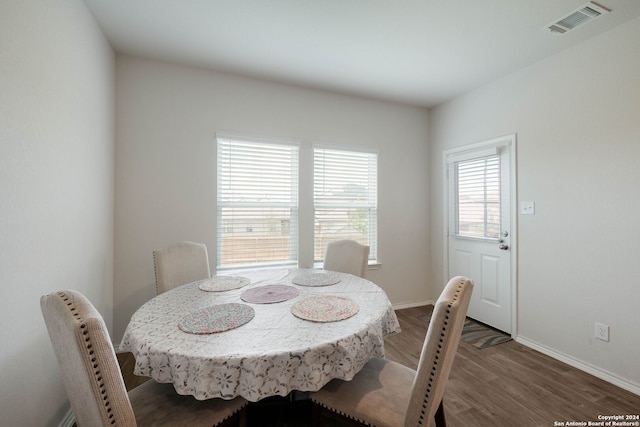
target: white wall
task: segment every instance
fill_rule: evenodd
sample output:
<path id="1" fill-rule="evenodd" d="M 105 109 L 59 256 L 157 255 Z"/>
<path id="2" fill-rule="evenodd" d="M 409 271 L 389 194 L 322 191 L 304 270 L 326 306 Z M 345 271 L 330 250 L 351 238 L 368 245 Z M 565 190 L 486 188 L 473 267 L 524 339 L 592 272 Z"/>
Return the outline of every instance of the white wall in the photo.
<path id="1" fill-rule="evenodd" d="M 108 325 L 112 324 L 113 266 L 113 162 L 114 55 L 83 3 L 75 0 L 40 1 L 36 0 L 3 0 L 0 4 L 0 290 L 0 422 L 2 426 L 57 426 L 70 409 L 40 309 L 39 300 L 41 295 L 62 289 L 75 288 L 87 295 L 106 318 Z"/>
<path id="2" fill-rule="evenodd" d="M 380 270 L 369 270 L 368 277 L 385 289 L 395 304 L 423 302 L 429 297 L 427 279 L 429 205 L 427 155 L 428 115 L 424 109 L 339 95 L 118 55 L 116 69 L 116 196 L 115 259 L 115 333 L 120 337 L 133 312 L 155 294 L 152 251 L 177 240 L 193 240 L 208 244 L 211 265 L 215 267 L 216 251 L 215 135 L 218 130 L 299 140 L 307 150 L 314 141 L 379 148 L 379 257 L 382 264 Z"/>
<path id="3" fill-rule="evenodd" d="M 443 277 L 442 232 L 443 174 L 441 162 L 444 149 L 512 133 L 517 133 L 518 200 L 536 202 L 535 216 L 518 216 L 518 334 L 521 341 L 616 382 L 636 392 L 640 392 L 639 337 L 640 267 L 638 245 L 640 241 L 640 186 L 640 19 L 635 19 L 607 33 L 436 108 L 431 113 L 430 155 L 432 279 L 437 286 Z M 595 320 L 611 325 L 610 342 L 597 341 L 594 337 Z"/>

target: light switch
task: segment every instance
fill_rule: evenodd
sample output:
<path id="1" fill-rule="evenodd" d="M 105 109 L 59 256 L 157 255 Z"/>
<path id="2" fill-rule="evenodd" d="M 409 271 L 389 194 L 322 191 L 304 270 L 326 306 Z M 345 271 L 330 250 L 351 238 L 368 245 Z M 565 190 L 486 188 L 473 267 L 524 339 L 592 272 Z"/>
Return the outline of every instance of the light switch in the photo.
<path id="1" fill-rule="evenodd" d="M 523 215 L 534 215 L 535 213 L 535 203 L 533 202 L 521 202 L 520 205 L 520 213 Z"/>

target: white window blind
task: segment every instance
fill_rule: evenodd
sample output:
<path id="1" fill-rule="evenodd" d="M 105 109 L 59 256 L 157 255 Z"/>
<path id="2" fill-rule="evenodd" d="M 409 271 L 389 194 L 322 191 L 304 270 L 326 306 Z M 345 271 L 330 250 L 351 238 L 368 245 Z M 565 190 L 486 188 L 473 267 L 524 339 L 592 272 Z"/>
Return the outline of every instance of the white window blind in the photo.
<path id="1" fill-rule="evenodd" d="M 217 269 L 221 269 L 265 265 L 297 264 L 298 244 L 298 165 L 299 149 L 297 145 L 235 137 L 231 138 L 218 136 L 217 140 L 218 144 L 217 175 Z"/>
<path id="2" fill-rule="evenodd" d="M 499 238 L 501 226 L 500 219 L 500 162 L 498 154 L 455 162 L 456 190 L 456 211 L 457 215 L 456 234 L 467 237 L 492 238 Z"/>
<path id="3" fill-rule="evenodd" d="M 370 247 L 369 260 L 377 259 L 377 153 L 341 150 L 316 146 L 314 150 L 314 261 L 323 261 L 327 243 L 334 240 L 345 239 L 355 240 Z"/>

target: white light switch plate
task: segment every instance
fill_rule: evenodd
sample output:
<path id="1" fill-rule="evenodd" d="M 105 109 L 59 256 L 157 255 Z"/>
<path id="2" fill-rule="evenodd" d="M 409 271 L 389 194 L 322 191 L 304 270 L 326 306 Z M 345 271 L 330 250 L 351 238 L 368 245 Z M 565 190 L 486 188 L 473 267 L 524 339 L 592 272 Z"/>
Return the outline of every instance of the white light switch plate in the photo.
<path id="1" fill-rule="evenodd" d="M 520 213 L 523 215 L 534 215 L 535 213 L 535 203 L 533 202 L 521 202 L 520 205 Z"/>

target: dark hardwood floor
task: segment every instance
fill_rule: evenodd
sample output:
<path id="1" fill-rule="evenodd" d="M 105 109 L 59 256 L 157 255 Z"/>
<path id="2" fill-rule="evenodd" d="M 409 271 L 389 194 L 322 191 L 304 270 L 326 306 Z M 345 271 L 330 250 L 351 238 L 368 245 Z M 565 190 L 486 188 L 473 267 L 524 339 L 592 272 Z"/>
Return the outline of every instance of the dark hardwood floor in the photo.
<path id="1" fill-rule="evenodd" d="M 511 341 L 482 350 L 461 341 L 447 386 L 444 405 L 448 427 L 467 427 L 471 426 L 490 427 L 514 426 L 529 427 L 558 426 L 568 422 L 598 422 L 598 415 L 640 415 L 640 396 L 622 389 L 515 342 Z M 386 338 L 386 357 L 415 369 L 417 365 L 426 331 L 427 323 L 417 317 L 432 310 L 431 306 L 398 310 L 397 314 L 402 328 L 402 333 Z M 268 427 L 272 426 L 302 427 L 310 425 L 310 408 L 307 402 L 276 398 L 250 405 L 249 426 Z M 127 353 L 118 355 L 127 387 L 131 388 L 146 379 L 132 375 L 133 363 L 131 355 Z"/>
<path id="2" fill-rule="evenodd" d="M 640 415 L 640 396 L 634 394 L 515 342 L 511 341 L 481 350 L 461 341 L 447 386 L 444 404 L 448 427 L 487 426 L 552 426 L 571 421 L 588 423 L 599 421 L 598 415 Z M 426 331 L 424 322 L 417 317 L 432 310 L 431 306 L 397 310 L 402 332 L 385 340 L 386 357 L 415 369 L 420 355 L 421 347 Z"/>

